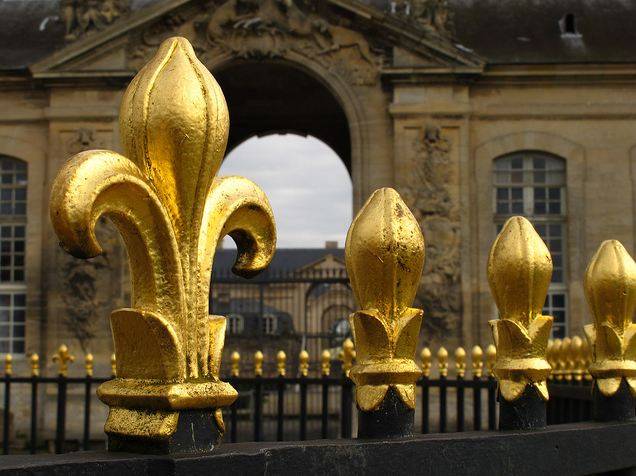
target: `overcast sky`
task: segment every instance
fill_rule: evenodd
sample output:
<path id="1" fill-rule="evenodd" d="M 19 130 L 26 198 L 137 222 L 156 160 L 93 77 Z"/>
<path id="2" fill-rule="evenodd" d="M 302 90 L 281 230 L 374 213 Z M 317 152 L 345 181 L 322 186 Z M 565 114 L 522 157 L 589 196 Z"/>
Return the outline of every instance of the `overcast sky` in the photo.
<path id="1" fill-rule="evenodd" d="M 336 240 L 342 248 L 352 216 L 352 185 L 347 169 L 335 152 L 317 138 L 292 135 L 272 135 L 261 138 L 253 138 L 241 144 L 226 157 L 218 175 L 242 175 L 257 183 L 267 194 L 274 212 L 278 234 L 278 248 L 323 247 L 326 240 Z M 223 247 L 233 247 L 231 240 L 227 237 Z"/>

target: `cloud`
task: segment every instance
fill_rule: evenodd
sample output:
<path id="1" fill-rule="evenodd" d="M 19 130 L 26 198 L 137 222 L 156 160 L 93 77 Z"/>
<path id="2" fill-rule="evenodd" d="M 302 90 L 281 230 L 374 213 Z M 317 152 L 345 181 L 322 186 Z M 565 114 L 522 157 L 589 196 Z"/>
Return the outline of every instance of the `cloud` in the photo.
<path id="1" fill-rule="evenodd" d="M 218 175 L 241 175 L 254 181 L 266 192 L 273 209 L 278 229 L 278 248 L 323 247 L 326 240 L 336 240 L 342 248 L 352 216 L 352 183 L 346 167 L 334 151 L 317 138 L 292 135 L 272 135 L 261 138 L 252 138 L 235 148 L 226 158 Z M 223 245 L 228 247 L 232 240 L 227 238 Z"/>

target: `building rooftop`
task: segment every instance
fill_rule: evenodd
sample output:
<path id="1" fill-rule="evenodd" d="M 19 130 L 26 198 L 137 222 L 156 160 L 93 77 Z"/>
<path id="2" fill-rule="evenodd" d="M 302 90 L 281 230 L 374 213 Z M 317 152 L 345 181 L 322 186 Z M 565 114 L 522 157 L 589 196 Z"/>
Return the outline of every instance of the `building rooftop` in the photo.
<path id="1" fill-rule="evenodd" d="M 491 64 L 584 63 L 616 63 L 636 61 L 636 28 L 636 1 L 630 0 L 448 0 L 455 27 L 456 42 L 482 56 Z M 0 0 L 0 70 L 21 70 L 64 46 L 64 26 L 60 17 L 59 0 Z M 390 10 L 390 0 L 359 0 L 383 11 Z M 131 10 L 139 10 L 160 0 L 131 0 Z"/>

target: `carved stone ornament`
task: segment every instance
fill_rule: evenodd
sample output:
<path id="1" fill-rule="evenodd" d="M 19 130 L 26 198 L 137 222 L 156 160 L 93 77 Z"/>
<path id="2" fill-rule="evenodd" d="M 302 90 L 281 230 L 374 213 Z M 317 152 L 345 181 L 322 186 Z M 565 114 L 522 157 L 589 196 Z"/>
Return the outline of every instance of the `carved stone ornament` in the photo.
<path id="1" fill-rule="evenodd" d="M 228 54 L 234 57 L 248 59 L 288 58 L 292 54 L 299 54 L 318 63 L 355 84 L 372 84 L 376 82 L 381 60 L 372 50 L 363 35 L 345 26 L 333 24 L 314 12 L 312 6 L 299 7 L 295 0 L 226 0 L 212 7 L 210 12 L 199 15 L 188 23 L 183 15 L 171 14 L 142 33 L 140 40 L 130 55 L 134 66 L 136 60 L 145 58 L 150 50 L 167 35 L 178 33 L 191 36 L 197 52 L 204 64 L 211 64 L 220 54 Z"/>
<path id="2" fill-rule="evenodd" d="M 429 336 L 437 338 L 448 337 L 449 333 L 457 329 L 461 314 L 460 249 L 460 223 L 457 205 L 453 199 L 449 189 L 453 179 L 452 165 L 450 156 L 451 142 L 443 136 L 440 127 L 429 125 L 413 141 L 414 157 L 407 184 L 401 188 L 406 202 L 428 238 L 427 261 L 416 299 L 417 304 L 427 309 L 427 318 L 424 325 Z"/>
<path id="3" fill-rule="evenodd" d="M 66 41 L 72 41 L 93 30 L 101 30 L 113 23 L 114 21 L 128 12 L 130 0 L 62 0 L 60 3 L 60 15 L 65 25 Z"/>
<path id="4" fill-rule="evenodd" d="M 391 13 L 405 20 L 414 22 L 419 26 L 425 29 L 429 34 L 438 35 L 444 37 L 451 37 L 453 30 L 453 21 L 452 12 L 449 7 L 448 0 L 392 0 L 390 3 L 390 9 Z"/>
<path id="5" fill-rule="evenodd" d="M 198 412 L 211 434 L 209 415 L 214 415 L 218 432 L 224 431 L 219 408 L 233 403 L 238 392 L 218 378 L 226 325 L 225 316 L 209 316 L 209 293 L 212 262 L 218 241 L 228 234 L 237 242 L 238 256 L 233 271 L 241 276 L 253 276 L 268 265 L 274 252 L 276 233 L 271 208 L 263 192 L 251 181 L 240 177 L 215 178 L 225 152 L 229 126 L 227 106 L 221 90 L 207 68 L 198 61 L 189 42 L 183 38 L 169 38 L 160 47 L 156 55 L 131 82 L 122 99 L 119 123 L 125 156 L 108 150 L 92 150 L 77 154 L 64 165 L 53 185 L 50 210 L 52 223 L 64 249 L 78 258 L 92 258 L 102 252 L 93 230 L 99 216 L 109 217 L 124 238 L 131 264 L 132 307 L 114 311 L 111 316 L 118 377 L 99 386 L 98 397 L 111 408 L 105 427 L 110 443 L 128 438 L 141 443 L 139 449 L 146 452 L 146 442 L 168 441 L 180 427 L 179 419 L 192 423 Z"/>
<path id="6" fill-rule="evenodd" d="M 361 411 L 370 412 L 377 410 L 391 388 L 408 408 L 415 409 L 415 382 L 421 377 L 421 370 L 414 360 L 424 311 L 411 307 L 418 287 L 424 263 L 425 245 L 420 226 L 395 190 L 384 188 L 374 192 L 355 218 L 348 232 L 345 251 L 346 263 L 352 287 L 361 310 L 353 313 L 350 317 L 356 348 L 356 362 L 349 374 L 356 385 L 356 402 Z"/>
<path id="7" fill-rule="evenodd" d="M 551 256 L 546 245 L 528 220 L 517 215 L 508 220 L 492 246 L 488 262 L 488 278 L 492 294 L 500 314 L 500 319 L 490 321 L 497 352 L 494 373 L 498 380 L 501 395 L 508 403 L 519 399 L 528 387 L 533 387 L 543 400 L 548 400 L 547 378 L 550 374 L 551 368 L 546 359 L 546 352 L 552 326 L 553 318 L 541 314 L 550 282 L 553 268 Z"/>
<path id="8" fill-rule="evenodd" d="M 594 317 L 594 323 L 584 327 L 593 349 L 593 361 L 588 371 L 596 380 L 597 387 L 604 396 L 609 397 L 617 393 L 623 380 L 627 382 L 632 394 L 636 397 L 636 325 L 632 322 L 636 308 L 636 264 L 620 242 L 613 240 L 603 242 L 589 264 L 585 278 L 585 291 L 589 305 Z"/>

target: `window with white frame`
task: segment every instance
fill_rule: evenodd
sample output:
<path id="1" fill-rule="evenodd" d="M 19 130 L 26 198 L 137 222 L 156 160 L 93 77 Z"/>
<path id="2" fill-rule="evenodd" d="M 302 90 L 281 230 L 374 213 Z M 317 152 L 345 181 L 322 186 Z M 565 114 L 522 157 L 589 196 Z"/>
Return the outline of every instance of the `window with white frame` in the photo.
<path id="1" fill-rule="evenodd" d="M 20 160 L 5 156 L 0 156 L 0 353 L 24 354 L 25 350 L 26 292 L 25 269 L 27 202 L 27 164 Z"/>
<path id="2" fill-rule="evenodd" d="M 536 230 L 546 243 L 551 253 L 553 262 L 553 275 L 543 312 L 554 317 L 553 336 L 561 338 L 567 334 L 567 290 L 566 267 L 566 167 L 565 160 L 547 153 L 530 151 L 512 153 L 494 160 L 494 193 L 495 223 L 498 233 L 509 216 L 517 215 L 525 216 L 532 222 Z"/>
<path id="3" fill-rule="evenodd" d="M 227 319 L 226 326 L 226 334 L 235 335 L 242 334 L 244 327 L 244 320 L 242 315 L 238 314 L 229 314 L 226 319 Z"/>
<path id="4" fill-rule="evenodd" d="M 265 335 L 272 335 L 276 333 L 277 325 L 277 319 L 275 315 L 271 314 L 265 314 L 262 318 L 262 333 Z"/>

